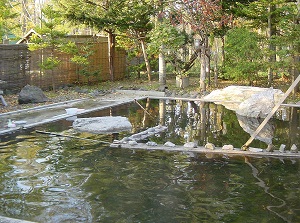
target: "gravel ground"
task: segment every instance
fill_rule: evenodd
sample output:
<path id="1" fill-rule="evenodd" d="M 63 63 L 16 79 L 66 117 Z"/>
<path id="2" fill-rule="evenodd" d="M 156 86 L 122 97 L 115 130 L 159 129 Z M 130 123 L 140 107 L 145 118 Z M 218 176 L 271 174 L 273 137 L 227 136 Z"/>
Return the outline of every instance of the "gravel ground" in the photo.
<path id="1" fill-rule="evenodd" d="M 55 93 L 51 92 L 44 92 L 44 94 L 48 97 L 49 101 L 42 103 L 22 104 L 18 103 L 18 94 L 6 95 L 3 96 L 8 105 L 9 106 L 4 106 L 0 103 L 0 113 L 4 113 L 8 112 L 13 111 L 30 108 L 34 107 L 39 106 L 56 103 L 71 100 L 89 97 L 91 97 L 90 93 L 85 93 L 79 92 L 72 90 L 64 91 L 66 90 L 61 90 Z"/>

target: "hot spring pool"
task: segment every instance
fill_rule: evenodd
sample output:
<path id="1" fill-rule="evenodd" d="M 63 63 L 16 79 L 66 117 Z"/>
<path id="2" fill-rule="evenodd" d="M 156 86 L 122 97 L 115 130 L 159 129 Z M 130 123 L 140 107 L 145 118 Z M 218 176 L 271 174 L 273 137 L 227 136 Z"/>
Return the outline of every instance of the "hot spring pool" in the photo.
<path id="1" fill-rule="evenodd" d="M 72 121 L 65 120 L 41 126 L 21 132 L 15 135 L 5 136 L 0 143 L 0 215 L 15 218 L 39 222 L 273 222 L 300 222 L 300 159 L 289 159 L 250 157 L 232 157 L 224 155 L 211 155 L 177 152 L 151 151 L 111 148 L 105 144 L 65 137 L 60 137 L 36 133 L 35 130 L 71 134 L 75 136 L 110 142 L 158 124 L 164 124 L 169 127 L 167 132 L 154 136 L 151 140 L 161 143 L 171 141 L 178 145 L 194 139 L 200 145 L 211 142 L 219 146 L 223 144 L 233 144 L 239 148 L 249 137 L 249 133 L 244 131 L 234 113 L 214 104 L 205 104 L 195 107 L 187 102 L 171 101 L 164 103 L 155 100 L 141 101 L 148 114 L 135 103 L 99 111 L 84 115 L 84 117 L 115 115 L 127 116 L 133 126 L 132 133 L 126 132 L 115 135 L 96 135 L 85 133 L 74 133 L 70 127 Z M 295 144 L 299 145 L 299 110 L 293 113 L 289 109 L 287 113 L 282 111 L 277 114 L 278 119 L 274 119 L 271 126 L 273 130 L 272 143 L 277 146 L 281 144 L 290 145 Z M 266 148 L 267 142 L 256 140 L 254 146 Z"/>

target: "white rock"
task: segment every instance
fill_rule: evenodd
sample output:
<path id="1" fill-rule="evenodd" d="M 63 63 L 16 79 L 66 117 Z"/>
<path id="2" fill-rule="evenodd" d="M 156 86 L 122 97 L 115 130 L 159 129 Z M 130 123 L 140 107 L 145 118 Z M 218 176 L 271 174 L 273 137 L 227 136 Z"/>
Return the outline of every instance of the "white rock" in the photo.
<path id="1" fill-rule="evenodd" d="M 296 145 L 294 143 L 291 147 L 290 151 L 293 153 L 297 153 L 298 151 L 298 149 Z"/>
<path id="2" fill-rule="evenodd" d="M 284 153 L 285 151 L 285 149 L 286 145 L 282 144 L 281 143 L 279 150 L 279 152 Z"/>
<path id="3" fill-rule="evenodd" d="M 187 148 L 197 148 L 197 144 L 194 142 L 188 142 L 184 144 L 184 147 Z"/>
<path id="4" fill-rule="evenodd" d="M 215 150 L 215 145 L 211 143 L 208 143 L 205 145 L 205 149 Z"/>
<path id="5" fill-rule="evenodd" d="M 234 150 L 234 149 L 233 145 L 224 145 L 222 148 L 222 150 Z"/>
<path id="6" fill-rule="evenodd" d="M 175 144 L 171 142 L 170 143 L 169 141 L 165 143 L 164 146 L 171 147 L 175 147 Z"/>

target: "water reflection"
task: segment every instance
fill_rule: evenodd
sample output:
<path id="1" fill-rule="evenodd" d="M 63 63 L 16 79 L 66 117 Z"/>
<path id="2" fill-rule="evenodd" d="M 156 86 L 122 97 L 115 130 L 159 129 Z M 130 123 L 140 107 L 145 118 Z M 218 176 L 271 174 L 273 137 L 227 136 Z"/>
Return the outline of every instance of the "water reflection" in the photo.
<path id="1" fill-rule="evenodd" d="M 132 151 L 125 149 L 113 149 L 68 138 L 46 137 L 33 138 L 25 143 L 14 145 L 14 152 L 6 154 L 7 159 L 1 159 L 4 166 L 0 168 L 0 185 L 1 189 L 0 202 L 0 215 L 42 222 L 209 222 L 283 222 L 282 216 L 290 222 L 296 222 L 300 220 L 299 216 L 300 192 L 298 187 L 300 176 L 300 165 L 299 160 L 284 159 L 284 163 L 276 159 L 233 158 L 229 157 L 215 156 L 208 159 L 204 155 L 153 151 Z"/>
<path id="2" fill-rule="evenodd" d="M 240 147 L 248 140 L 250 136 L 257 128 L 263 120 L 254 118 L 250 118 L 237 115 L 232 111 L 227 110 L 223 106 L 214 104 L 200 102 L 200 103 L 177 101 L 161 101 L 159 103 L 159 115 L 160 119 L 159 123 L 168 126 L 169 129 L 166 135 L 161 136 L 166 140 L 158 139 L 155 141 L 162 142 L 169 140 L 176 144 L 183 144 L 186 142 L 198 142 L 199 145 L 205 145 L 208 141 L 218 146 L 222 146 L 225 144 L 232 144 L 236 147 Z M 282 108 L 276 115 L 274 119 L 269 122 L 259 134 L 251 146 L 264 148 L 270 144 L 274 144 L 279 148 L 280 144 L 285 144 L 289 146 L 293 144 L 299 144 L 299 130 L 300 126 L 299 119 L 299 109 L 293 108 Z M 277 119 L 279 116 L 282 119 Z M 294 130 L 289 130 L 291 128 Z"/>

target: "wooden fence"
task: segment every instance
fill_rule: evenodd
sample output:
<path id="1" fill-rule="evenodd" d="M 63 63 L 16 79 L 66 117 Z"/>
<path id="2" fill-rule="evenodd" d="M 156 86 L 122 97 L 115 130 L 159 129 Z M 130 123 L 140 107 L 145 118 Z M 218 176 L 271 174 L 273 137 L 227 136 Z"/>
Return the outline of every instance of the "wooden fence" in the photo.
<path id="1" fill-rule="evenodd" d="M 17 93 L 27 84 L 34 85 L 46 90 L 51 89 L 53 80 L 56 87 L 73 84 L 84 84 L 91 83 L 91 84 L 110 79 L 108 57 L 108 47 L 107 42 L 102 40 L 103 41 L 93 41 L 93 46 L 94 54 L 89 57 L 89 72 L 98 71 L 96 76 L 88 78 L 78 73 L 80 67 L 74 63 L 70 61 L 70 55 L 62 54 L 57 55 L 61 61 L 60 66 L 52 71 L 42 71 L 39 66 L 44 57 L 45 59 L 50 52 L 46 50 L 29 51 L 27 44 L 13 45 L 0 45 L 0 80 L 7 82 L 0 85 L 0 89 L 4 90 L 5 93 Z M 115 55 L 114 68 L 114 79 L 121 79 L 124 77 L 126 68 L 126 54 L 124 50 L 117 50 Z M 85 43 L 83 41 L 75 43 L 79 46 Z"/>

